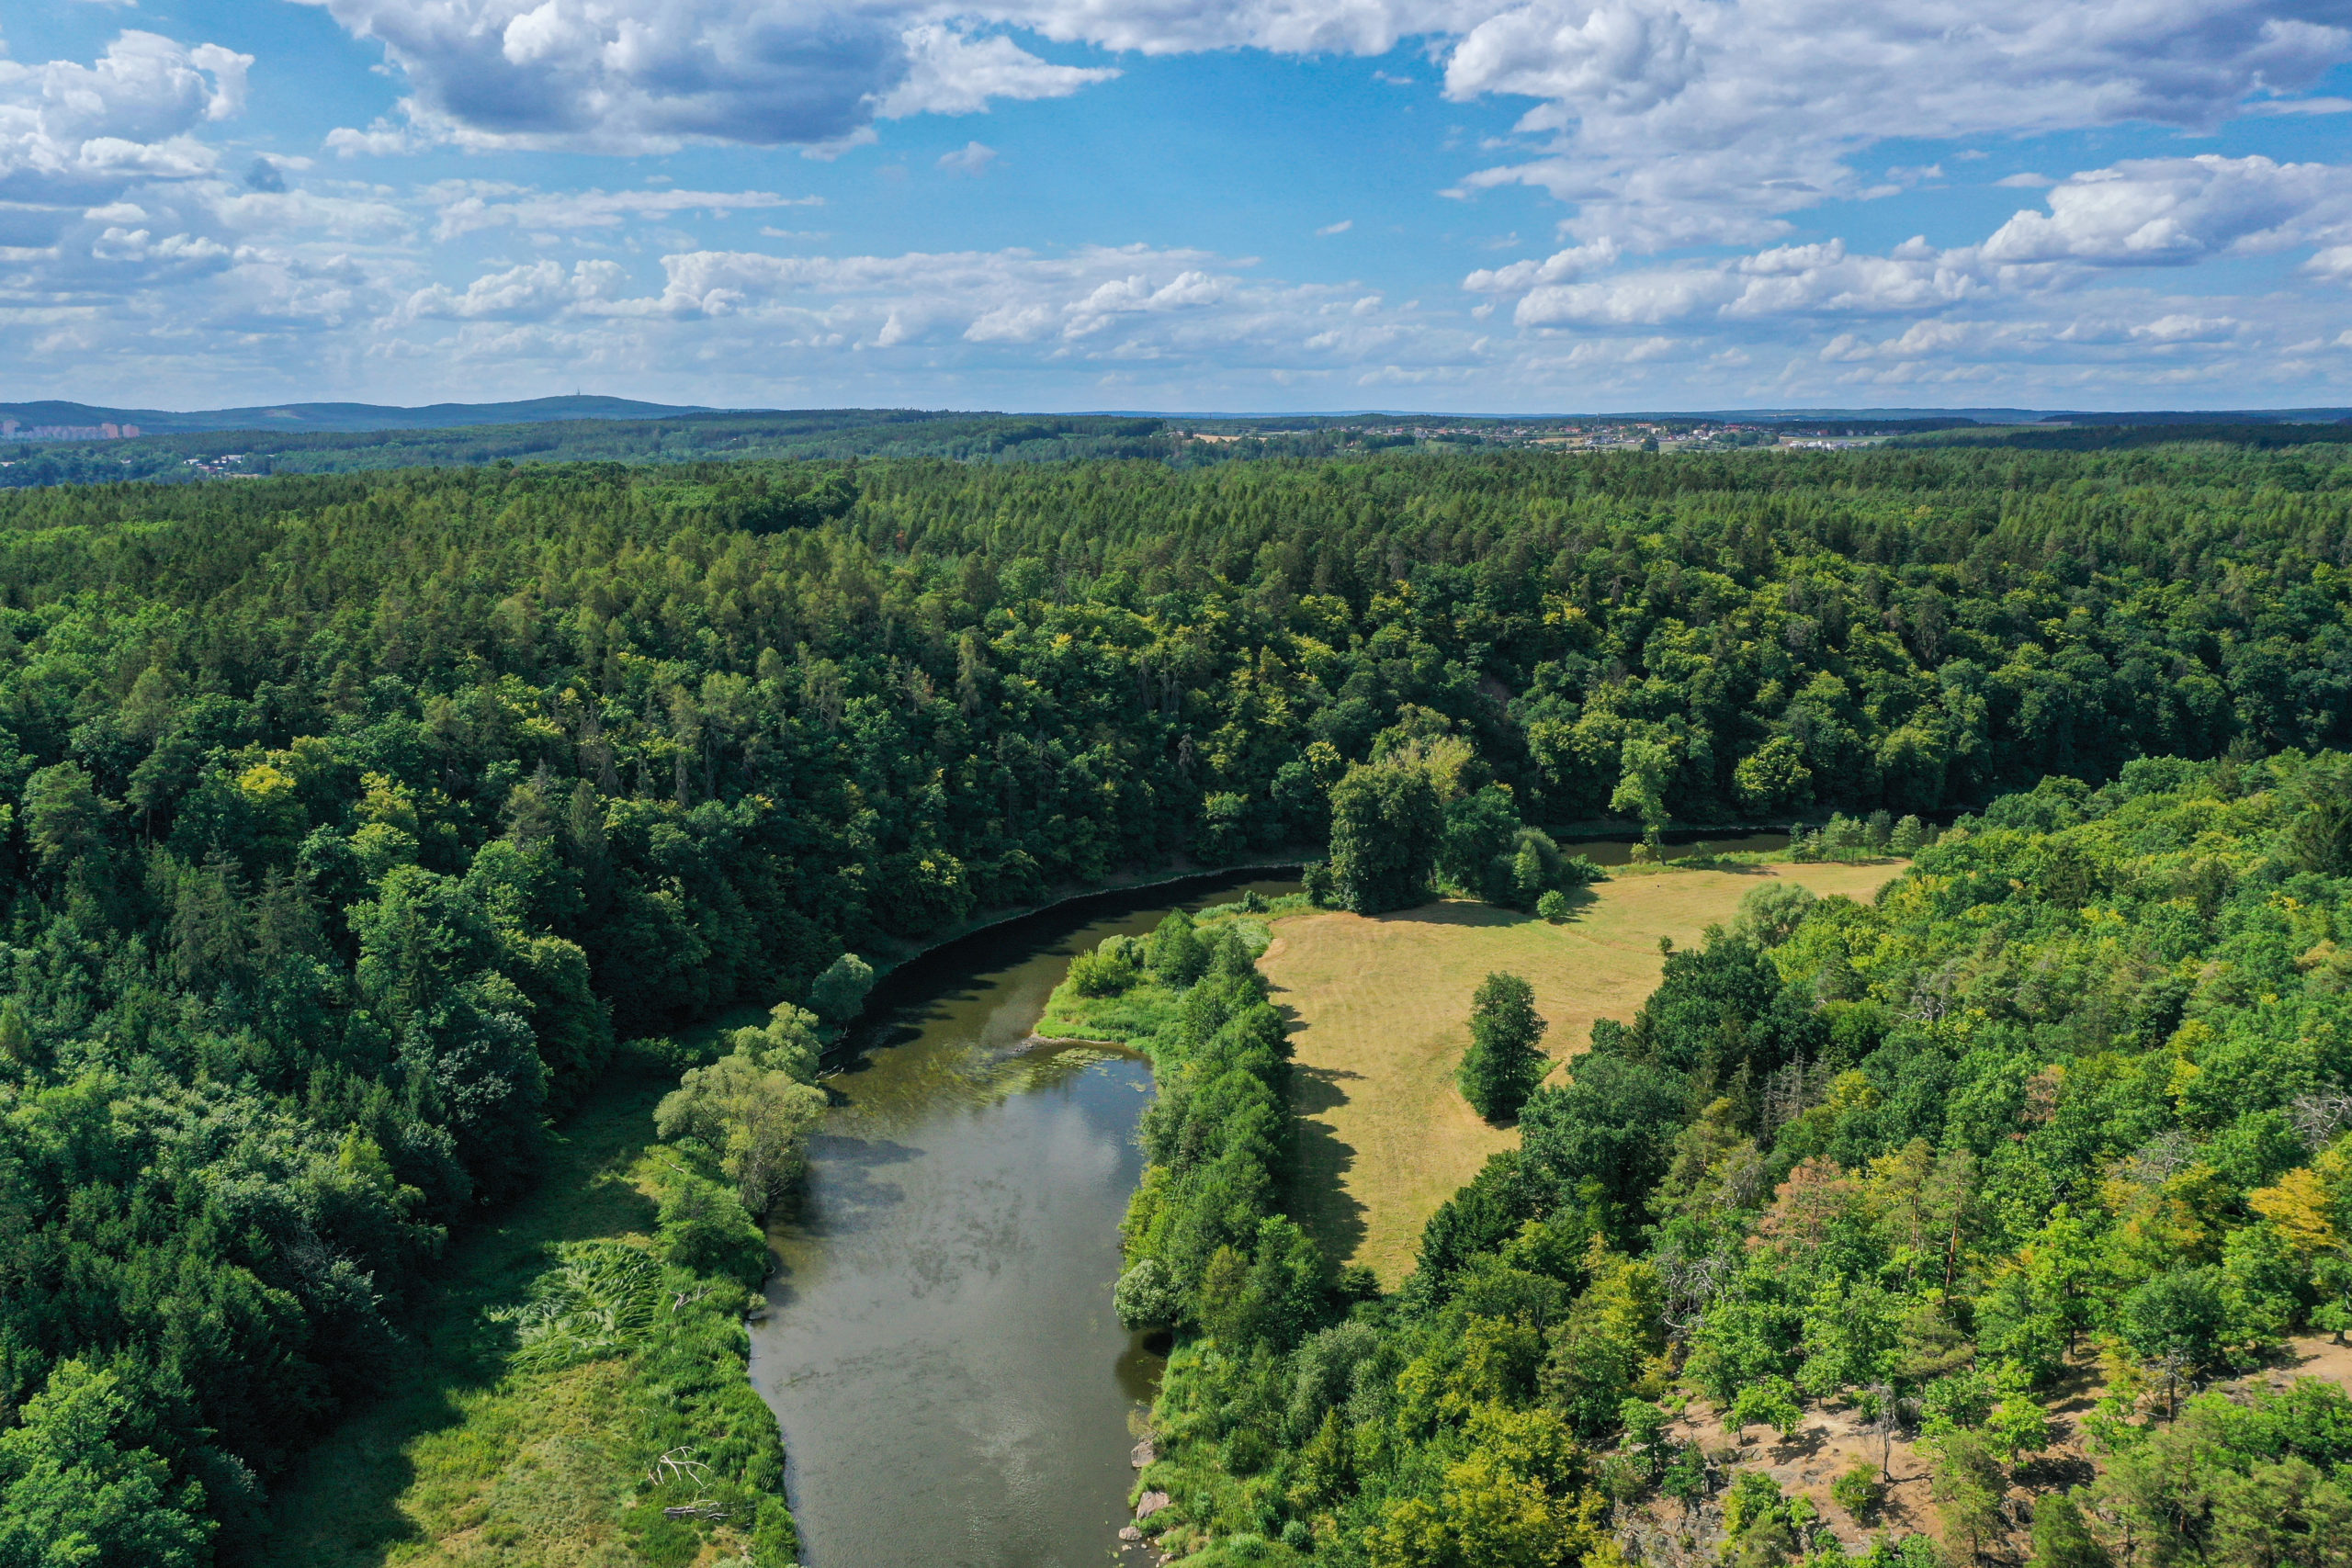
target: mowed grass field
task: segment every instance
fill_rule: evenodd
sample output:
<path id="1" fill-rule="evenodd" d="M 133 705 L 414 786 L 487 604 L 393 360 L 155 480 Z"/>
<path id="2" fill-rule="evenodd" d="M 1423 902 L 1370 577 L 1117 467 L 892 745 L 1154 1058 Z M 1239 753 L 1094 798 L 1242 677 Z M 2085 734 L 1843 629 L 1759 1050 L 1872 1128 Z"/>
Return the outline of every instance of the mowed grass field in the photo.
<path id="1" fill-rule="evenodd" d="M 1295 1215 L 1337 1259 L 1372 1265 L 1389 1287 L 1410 1270 L 1425 1219 L 1476 1172 L 1493 1152 L 1517 1144 L 1516 1130 L 1489 1127 L 1466 1105 L 1454 1084 L 1472 994 L 1487 974 L 1501 969 L 1528 978 L 1550 1026 L 1544 1045 L 1557 1062 L 1586 1048 L 1595 1019 L 1630 1021 L 1657 984 L 1663 965 L 1659 936 L 1688 945 L 1712 922 L 1728 922 L 1747 892 L 1771 878 L 1866 901 L 1903 867 L 1886 861 L 1874 864 L 1777 864 L 1724 870 L 1616 868 L 1568 920 L 1557 926 L 1510 910 L 1453 899 L 1378 918 L 1328 911 L 1283 917 L 1260 965 L 1274 986 L 1273 1000 L 1297 1021 L 1295 1103 L 1302 1122 Z"/>

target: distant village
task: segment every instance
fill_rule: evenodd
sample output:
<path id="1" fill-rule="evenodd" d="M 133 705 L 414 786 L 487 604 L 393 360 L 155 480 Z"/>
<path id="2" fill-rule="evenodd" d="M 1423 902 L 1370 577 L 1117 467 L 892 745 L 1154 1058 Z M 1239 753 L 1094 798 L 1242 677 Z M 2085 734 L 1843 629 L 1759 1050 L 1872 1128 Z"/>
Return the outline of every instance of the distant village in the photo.
<path id="1" fill-rule="evenodd" d="M 977 454 L 1046 455 L 1023 442 L 1083 440 L 1110 425 L 1119 438 L 1154 437 L 1153 446 L 1135 446 L 1126 456 L 1150 451 L 1182 464 L 1268 457 L 1311 458 L 1395 450 L 1551 453 L 1563 456 L 1617 452 L 1727 454 L 1742 450 L 1867 447 L 1906 431 L 1903 422 L 1751 419 L 1728 421 L 1703 414 L 1487 418 L 1483 417 L 1361 415 L 1334 417 L 1197 415 L 1176 419 L 1016 421 L 1001 416 L 973 416 Z M 120 420 L 77 423 L 31 423 L 54 410 L 18 407 L 14 415 L 0 414 L 0 488 L 116 479 L 157 482 L 261 478 L 288 468 L 288 453 L 209 449 L 254 440 L 254 431 L 154 432 Z M 297 470 L 338 469 L 373 444 L 363 434 L 335 442 L 333 452 L 290 454 Z M 413 434 L 385 432 L 377 440 L 421 461 L 434 460 L 413 447 Z M 487 438 L 494 447 L 524 428 L 513 427 Z M 465 450 L 478 459 L 491 449 L 470 443 Z M 547 446 L 540 440 L 520 447 L 534 454 Z"/>
<path id="2" fill-rule="evenodd" d="M 1399 446 L 1427 442 L 1476 446 L 1521 446 L 1561 450 L 1704 451 L 1755 447 L 1838 449 L 1873 445 L 1884 436 L 1836 434 L 1774 424 L 1620 421 L 1619 423 L 1476 422 L 1350 426 L 1343 433 L 1371 446 Z M 1216 431 L 1170 426 L 1174 437 L 1216 446 L 1236 442 L 1340 434 L 1337 430 L 1268 426 Z"/>
<path id="3" fill-rule="evenodd" d="M 0 439 L 77 440 L 82 441 L 110 440 L 137 438 L 143 434 L 140 425 L 107 423 L 87 425 L 46 424 L 26 425 L 12 418 L 0 419 Z"/>

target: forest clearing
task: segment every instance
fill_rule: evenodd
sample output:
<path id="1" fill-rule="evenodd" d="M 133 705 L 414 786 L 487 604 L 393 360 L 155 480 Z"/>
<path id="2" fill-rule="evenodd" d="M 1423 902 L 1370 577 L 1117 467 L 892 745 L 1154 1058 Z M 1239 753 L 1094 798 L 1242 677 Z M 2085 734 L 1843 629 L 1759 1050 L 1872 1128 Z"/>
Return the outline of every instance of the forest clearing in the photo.
<path id="1" fill-rule="evenodd" d="M 413 1562 L 463 1562 L 470 1544 L 548 1547 L 560 1540 L 580 1553 L 617 1543 L 620 1498 L 575 1495 L 574 1473 L 625 1461 L 614 1438 L 627 1364 L 602 1359 L 534 1379 L 504 1380 L 503 1344 L 483 1331 L 486 1306 L 524 1296 L 527 1281 L 546 1268 L 553 1243 L 597 1238 L 642 1242 L 654 1229 L 654 1204 L 629 1174 L 650 1141 L 652 1105 L 668 1085 L 622 1067 L 574 1117 L 539 1189 L 455 1249 L 428 1314 L 421 1314 L 411 1350 L 388 1380 L 384 1398 L 314 1448 L 280 1493 L 269 1562 L 324 1568 L 379 1562 L 395 1542 L 404 1542 Z"/>
<path id="2" fill-rule="evenodd" d="M 550 1148 L 543 1183 L 452 1248 L 414 1322 L 405 1353 L 385 1367 L 381 1398 L 309 1450 L 281 1484 L 259 1563 L 267 1568 L 364 1568 L 394 1561 L 424 1568 L 517 1561 L 551 1567 L 632 1562 L 642 1553 L 694 1551 L 695 1532 L 613 1487 L 610 1477 L 656 1469 L 681 1417 L 707 1411 L 696 1436 L 740 1441 L 781 1461 L 763 1407 L 739 1380 L 740 1352 L 731 1361 L 704 1355 L 697 1335 L 739 1335 L 733 1308 L 712 1292 L 647 1346 L 534 1358 L 514 1355 L 512 1303 L 545 1299 L 607 1257 L 651 1256 L 675 1241 L 660 1211 L 675 1162 L 654 1138 L 653 1107 L 675 1079 L 634 1053 L 623 1053 Z M 750 1529 L 713 1530 L 726 1545 L 750 1546 Z M 681 1410 L 665 1419 L 648 1406 L 675 1399 Z"/>
<path id="3" fill-rule="evenodd" d="M 1340 1262 L 1370 1265 L 1391 1289 L 1409 1271 L 1424 1222 L 1498 1150 L 1517 1145 L 1516 1129 L 1488 1125 L 1464 1100 L 1453 1077 L 1464 1046 L 1469 996 L 1486 973 L 1504 969 L 1530 979 L 1549 1028 L 1543 1044 L 1556 1062 L 1585 1048 L 1595 1019 L 1631 1020 L 1656 986 L 1663 964 L 1659 936 L 1688 946 L 1712 923 L 1729 922 L 1743 896 L 1767 878 L 1791 881 L 1822 897 L 1843 895 L 1864 902 L 1903 870 L 1903 862 L 1782 863 L 1721 869 L 1619 867 L 1558 926 L 1519 911 L 1453 898 L 1376 918 L 1327 909 L 1282 919 L 1260 964 L 1296 1028 L 1293 1101 L 1301 1121 L 1294 1216 Z"/>

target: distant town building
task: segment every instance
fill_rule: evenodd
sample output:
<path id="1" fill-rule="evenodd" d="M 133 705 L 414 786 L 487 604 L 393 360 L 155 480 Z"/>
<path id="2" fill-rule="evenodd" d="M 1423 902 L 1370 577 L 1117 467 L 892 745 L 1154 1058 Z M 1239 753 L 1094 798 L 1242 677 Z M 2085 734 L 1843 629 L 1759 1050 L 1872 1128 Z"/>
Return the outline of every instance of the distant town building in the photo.
<path id="1" fill-rule="evenodd" d="M 0 419 L 0 439 L 36 440 L 81 440 L 89 441 L 135 438 L 142 434 L 141 426 L 107 422 L 93 425 L 25 425 L 12 418 Z"/>

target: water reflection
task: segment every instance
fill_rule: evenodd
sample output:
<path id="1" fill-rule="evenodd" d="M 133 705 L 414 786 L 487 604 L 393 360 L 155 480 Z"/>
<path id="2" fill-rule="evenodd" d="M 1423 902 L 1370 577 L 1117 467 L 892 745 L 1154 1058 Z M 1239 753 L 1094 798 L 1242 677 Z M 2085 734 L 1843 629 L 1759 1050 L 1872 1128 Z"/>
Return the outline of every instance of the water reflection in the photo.
<path id="1" fill-rule="evenodd" d="M 1130 1416 L 1150 1400 L 1161 1363 L 1156 1349 L 1117 1325 L 1109 1292 L 1118 1267 L 1116 1224 L 1141 1170 L 1133 1131 L 1151 1089 L 1146 1065 L 1125 1052 L 1035 1043 L 1030 1032 L 1072 954 L 1111 933 L 1149 931 L 1174 899 L 1146 895 L 999 928 L 894 974 L 863 1056 L 829 1082 L 837 1101 L 813 1147 L 804 1210 L 772 1235 L 783 1264 L 770 1288 L 771 1316 L 753 1327 L 752 1379 L 783 1423 L 793 1505 L 812 1568 L 1099 1568 L 1125 1517 Z M 1183 900 L 1192 908 L 1234 896 L 1238 883 Z"/>

